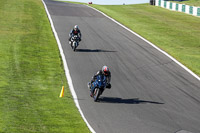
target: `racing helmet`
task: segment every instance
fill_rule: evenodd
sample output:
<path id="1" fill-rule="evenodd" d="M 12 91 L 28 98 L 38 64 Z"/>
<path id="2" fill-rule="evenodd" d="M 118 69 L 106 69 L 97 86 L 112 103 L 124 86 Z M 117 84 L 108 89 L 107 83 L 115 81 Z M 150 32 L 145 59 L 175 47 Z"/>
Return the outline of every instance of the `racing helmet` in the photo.
<path id="1" fill-rule="evenodd" d="M 102 69 L 102 71 L 104 75 L 108 75 L 109 73 L 109 68 L 107 66 L 103 66 Z"/>
<path id="2" fill-rule="evenodd" d="M 78 31 L 78 25 L 75 25 L 74 28 L 75 31 Z"/>

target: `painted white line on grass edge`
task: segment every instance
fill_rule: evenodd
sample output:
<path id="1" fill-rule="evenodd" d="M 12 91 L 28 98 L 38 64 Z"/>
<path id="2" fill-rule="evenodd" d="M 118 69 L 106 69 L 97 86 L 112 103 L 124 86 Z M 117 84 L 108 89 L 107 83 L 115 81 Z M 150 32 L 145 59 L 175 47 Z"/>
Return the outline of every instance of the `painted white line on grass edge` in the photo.
<path id="1" fill-rule="evenodd" d="M 138 34 L 134 32 L 128 28 L 112 18 L 108 16 L 102 12 L 98 10 L 97 9 L 87 5 L 85 5 L 95 10 L 111 20 L 124 28 L 135 35 L 143 40 L 149 44 L 162 53 L 168 57 L 183 68 L 192 75 L 200 81 L 200 77 L 199 77 L 189 69 L 174 58 L 164 51 L 159 48 L 155 45 Z"/>
<path id="2" fill-rule="evenodd" d="M 78 110 L 80 113 L 83 119 L 92 133 L 96 133 L 92 127 L 90 125 L 84 116 L 84 115 L 79 105 L 78 99 L 74 89 L 72 81 L 68 67 L 67 63 L 62 47 L 56 31 L 52 20 L 46 5 L 44 1 L 42 0 L 46 12 L 51 25 L 52 30 L 56 39 L 60 52 L 64 66 L 65 72 L 68 82 L 71 93 L 73 97 L 74 103 L 75 101 L 76 106 L 78 109 Z"/>

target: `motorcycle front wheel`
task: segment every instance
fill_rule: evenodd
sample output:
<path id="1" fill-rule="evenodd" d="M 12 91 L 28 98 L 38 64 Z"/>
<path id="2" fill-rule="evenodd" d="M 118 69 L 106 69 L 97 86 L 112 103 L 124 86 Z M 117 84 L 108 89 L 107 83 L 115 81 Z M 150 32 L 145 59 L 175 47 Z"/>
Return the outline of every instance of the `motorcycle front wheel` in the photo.
<path id="1" fill-rule="evenodd" d="M 77 45 L 74 41 L 73 46 L 73 51 L 77 51 L 76 50 Z"/>
<path id="2" fill-rule="evenodd" d="M 94 92 L 94 100 L 96 103 L 100 95 L 100 89 L 98 88 L 96 88 Z"/>

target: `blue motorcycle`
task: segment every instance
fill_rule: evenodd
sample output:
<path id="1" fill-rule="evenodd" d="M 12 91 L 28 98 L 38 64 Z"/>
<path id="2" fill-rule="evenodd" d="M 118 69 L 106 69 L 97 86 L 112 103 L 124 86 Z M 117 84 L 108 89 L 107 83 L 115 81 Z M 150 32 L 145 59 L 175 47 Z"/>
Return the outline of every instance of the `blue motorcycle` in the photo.
<path id="1" fill-rule="evenodd" d="M 91 94 L 93 95 L 91 95 L 94 99 L 95 103 L 97 101 L 99 97 L 103 92 L 106 87 L 107 83 L 106 81 L 106 77 L 103 75 L 99 75 L 97 76 L 95 81 L 91 83 L 90 88 Z"/>

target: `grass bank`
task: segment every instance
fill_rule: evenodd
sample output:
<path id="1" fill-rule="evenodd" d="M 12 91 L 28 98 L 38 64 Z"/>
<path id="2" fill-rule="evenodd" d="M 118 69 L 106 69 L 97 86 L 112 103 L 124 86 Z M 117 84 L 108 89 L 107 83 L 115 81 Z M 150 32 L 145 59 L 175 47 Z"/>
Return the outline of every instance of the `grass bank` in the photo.
<path id="1" fill-rule="evenodd" d="M 48 133 L 90 132 L 82 119 L 74 103 L 71 95 L 69 91 L 62 63 L 57 45 L 55 40 L 41 0 L 0 0 L 0 79 L 0 133 L 24 133 L 39 132 Z M 65 86 L 65 93 L 63 98 L 59 98 L 59 94 L 63 85 Z"/>

